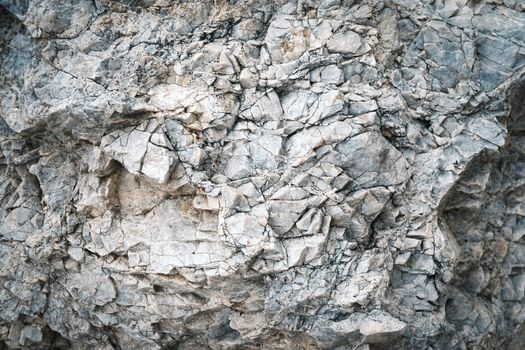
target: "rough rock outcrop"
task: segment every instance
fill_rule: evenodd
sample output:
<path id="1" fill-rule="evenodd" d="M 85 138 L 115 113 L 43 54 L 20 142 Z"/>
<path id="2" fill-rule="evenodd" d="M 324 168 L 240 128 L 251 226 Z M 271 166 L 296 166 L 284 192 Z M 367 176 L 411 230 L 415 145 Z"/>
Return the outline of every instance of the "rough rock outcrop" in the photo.
<path id="1" fill-rule="evenodd" d="M 520 349 L 525 342 L 525 38 L 525 2 L 521 0 L 241 0 L 192 1 L 150 0 L 0 0 L 0 349 Z"/>

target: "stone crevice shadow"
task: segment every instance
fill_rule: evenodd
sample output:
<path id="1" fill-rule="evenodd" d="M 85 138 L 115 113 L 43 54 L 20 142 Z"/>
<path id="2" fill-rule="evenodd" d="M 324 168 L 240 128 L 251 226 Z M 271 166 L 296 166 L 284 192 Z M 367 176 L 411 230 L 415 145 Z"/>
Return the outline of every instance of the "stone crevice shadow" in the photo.
<path id="1" fill-rule="evenodd" d="M 461 250 L 450 289 L 446 306 L 446 319 L 453 326 L 449 334 L 458 341 L 454 348 L 502 348 L 512 347 L 511 339 L 521 336 L 524 342 L 523 331 L 519 329 L 525 320 L 525 110 L 524 106 L 525 94 L 525 83 L 522 79 L 520 84 L 511 92 L 509 100 L 511 111 L 507 124 L 508 134 L 505 146 L 498 151 L 484 151 L 473 160 L 443 201 L 440 208 L 440 218 L 455 236 Z"/>

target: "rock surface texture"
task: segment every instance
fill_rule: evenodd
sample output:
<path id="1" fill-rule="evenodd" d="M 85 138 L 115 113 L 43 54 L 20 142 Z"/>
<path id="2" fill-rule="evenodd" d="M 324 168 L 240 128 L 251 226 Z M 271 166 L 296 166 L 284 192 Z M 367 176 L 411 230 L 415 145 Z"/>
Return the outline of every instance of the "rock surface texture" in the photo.
<path id="1" fill-rule="evenodd" d="M 523 349 L 525 330 L 525 0 L 191 0 L 0 0 L 0 349 L 329 349 L 346 350 L 411 349 Z"/>

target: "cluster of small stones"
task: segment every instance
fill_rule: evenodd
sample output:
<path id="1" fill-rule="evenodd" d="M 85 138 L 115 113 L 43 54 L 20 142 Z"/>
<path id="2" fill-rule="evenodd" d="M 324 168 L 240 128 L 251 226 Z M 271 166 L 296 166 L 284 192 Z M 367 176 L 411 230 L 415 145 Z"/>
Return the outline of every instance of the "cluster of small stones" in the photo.
<path id="1" fill-rule="evenodd" d="M 0 349 L 335 349 L 340 350 L 409 349 L 519 349 L 525 342 L 525 107 L 525 0 L 218 0 L 214 1 L 134 0 L 0 0 Z"/>

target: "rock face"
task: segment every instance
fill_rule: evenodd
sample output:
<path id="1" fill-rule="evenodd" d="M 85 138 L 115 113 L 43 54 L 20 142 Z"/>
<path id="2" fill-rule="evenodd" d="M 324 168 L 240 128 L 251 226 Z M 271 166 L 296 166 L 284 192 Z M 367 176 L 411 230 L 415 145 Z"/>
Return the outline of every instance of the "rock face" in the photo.
<path id="1" fill-rule="evenodd" d="M 0 0 L 0 349 L 521 349 L 525 341 L 525 54 L 525 2 L 521 0 L 364 0 L 218 0 L 214 1 L 128 0 Z"/>

